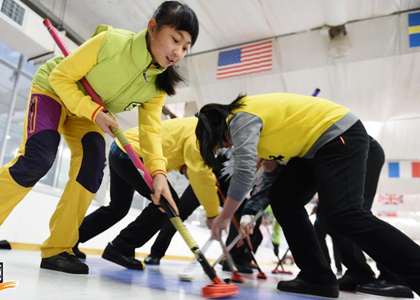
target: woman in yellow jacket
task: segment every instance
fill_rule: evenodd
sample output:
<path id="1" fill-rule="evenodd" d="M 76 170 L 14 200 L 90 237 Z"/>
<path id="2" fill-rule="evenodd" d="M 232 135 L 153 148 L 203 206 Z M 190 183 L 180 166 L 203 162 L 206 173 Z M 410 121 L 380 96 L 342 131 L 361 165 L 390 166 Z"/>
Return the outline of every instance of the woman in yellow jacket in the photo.
<path id="1" fill-rule="evenodd" d="M 212 236 L 220 240 L 221 231 L 227 227 L 233 214 L 247 192 L 256 168 L 256 158 L 284 160 L 288 162 L 273 184 L 269 194 L 270 205 L 283 230 L 295 260 L 301 271 L 293 281 L 279 281 L 277 288 L 282 291 L 337 298 L 339 294 L 337 279 L 324 258 L 311 223 L 304 207 L 314 193 L 318 190 L 319 198 L 318 214 L 331 231 L 349 238 L 372 258 L 398 276 L 416 293 L 420 295 L 420 247 L 401 232 L 362 209 L 369 139 L 363 124 L 348 108 L 327 100 L 308 96 L 283 93 L 238 97 L 231 105 L 208 104 L 200 110 L 196 132 L 200 147 L 200 151 L 206 163 L 211 166 L 214 160 L 214 150 L 221 146 L 233 145 L 234 171 L 223 210 L 213 223 Z"/>
<path id="2" fill-rule="evenodd" d="M 198 206 L 197 200 L 204 207 L 207 217 L 207 225 L 210 226 L 214 218 L 218 215 L 219 207 L 219 199 L 217 193 L 216 178 L 211 168 L 206 165 L 200 155 L 195 134 L 195 130 L 197 123 L 197 117 L 167 120 L 162 122 L 162 142 L 163 154 L 168 161 L 167 170 L 180 170 L 186 167 L 191 187 L 187 188 L 179 201 L 176 192 L 171 188 L 173 197 L 180 203 L 180 213 L 182 219 L 186 219 L 191 212 Z M 84 243 L 112 226 L 122 219 L 129 211 L 135 190 L 150 200 L 149 189 L 137 170 L 120 144 L 114 143 L 111 147 L 109 156 L 110 176 L 110 189 L 111 201 L 109 205 L 101 207 L 86 217 L 79 230 L 79 242 Z M 126 227 L 106 248 L 102 257 L 130 269 L 144 270 L 144 263 L 135 259 L 135 249 L 142 246 L 154 236 L 169 219 L 154 203 L 150 203 L 135 220 Z M 144 143 L 144 138 L 139 138 L 138 128 L 136 127 L 124 132 L 140 159 L 144 157 L 144 150 L 138 146 Z M 75 246 L 75 255 L 84 255 Z"/>
<path id="3" fill-rule="evenodd" d="M 63 135 L 72 153 L 68 182 L 58 205 L 50 221 L 51 236 L 41 246 L 42 257 L 41 268 L 79 274 L 88 274 L 88 267 L 77 259 L 70 250 L 78 240 L 78 229 L 90 203 L 101 184 L 105 159 L 105 147 L 104 132 L 113 136 L 109 126 L 118 127 L 118 123 L 107 116 L 99 105 L 92 101 L 78 82 L 81 78 L 85 77 L 112 113 L 118 113 L 139 106 L 139 133 L 146 140 L 143 144 L 145 165 L 153 177 L 153 184 L 155 192 L 153 199 L 157 202 L 161 193 L 174 205 L 166 179 L 166 160 L 162 154 L 160 124 L 161 111 L 167 94 L 171 95 L 175 93 L 175 86 L 182 79 L 173 66 L 183 59 L 189 48 L 195 43 L 198 33 L 198 22 L 194 12 L 187 6 L 175 1 L 166 1 L 160 5 L 150 20 L 146 29 L 137 34 L 126 30 L 114 29 L 110 26 L 101 25 L 92 37 L 67 57 L 55 57 L 39 68 L 33 80 L 24 125 L 23 139 L 16 158 L 0 169 L 0 225 L 13 209 L 48 171 L 54 162 L 61 135 Z"/>

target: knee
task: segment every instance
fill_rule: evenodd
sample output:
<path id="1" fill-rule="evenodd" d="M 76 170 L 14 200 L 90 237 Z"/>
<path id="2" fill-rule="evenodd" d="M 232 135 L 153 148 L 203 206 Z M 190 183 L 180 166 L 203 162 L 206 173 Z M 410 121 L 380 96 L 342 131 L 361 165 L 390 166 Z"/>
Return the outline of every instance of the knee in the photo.
<path id="1" fill-rule="evenodd" d="M 350 221 L 350 215 L 347 213 L 337 213 L 333 214 L 327 213 L 323 215 L 323 225 L 326 231 L 331 232 L 333 232 L 341 234 L 346 232 L 346 229 Z"/>
<path id="2" fill-rule="evenodd" d="M 55 159 L 60 139 L 58 132 L 49 130 L 41 132 L 27 140 L 25 147 L 25 154 L 19 157 L 17 161 L 9 170 L 12 177 L 18 184 L 24 187 L 32 187 L 47 173 L 53 164 Z"/>
<path id="3" fill-rule="evenodd" d="M 120 206 L 116 206 L 112 207 L 112 208 L 114 215 L 115 219 L 120 220 L 125 217 L 128 213 L 130 208 L 130 205 L 118 205 Z"/>
<path id="4" fill-rule="evenodd" d="M 103 176 L 103 172 L 105 165 L 105 142 L 103 136 L 96 132 L 88 132 L 82 139 L 83 157 L 82 162 L 76 181 L 82 185 L 86 189 L 92 193 L 96 193 L 100 186 L 102 181 Z"/>

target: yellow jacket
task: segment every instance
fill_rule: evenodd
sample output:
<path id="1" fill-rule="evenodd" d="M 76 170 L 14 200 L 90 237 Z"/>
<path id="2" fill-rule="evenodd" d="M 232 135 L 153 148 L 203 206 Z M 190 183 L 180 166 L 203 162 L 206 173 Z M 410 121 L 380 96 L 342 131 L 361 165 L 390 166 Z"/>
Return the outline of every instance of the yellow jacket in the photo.
<path id="1" fill-rule="evenodd" d="M 244 97 L 241 101 L 245 106 L 233 111 L 233 114 L 243 112 L 258 116 L 262 121 L 262 127 L 258 144 L 258 156 L 264 159 L 272 159 L 281 156 L 286 161 L 293 157 L 302 157 L 306 154 L 325 131 L 351 111 L 348 108 L 328 100 L 314 97 L 287 93 L 273 93 L 267 94 Z M 229 119 L 233 117 L 232 114 Z"/>
<path id="2" fill-rule="evenodd" d="M 189 168 L 187 170 L 191 186 L 200 203 L 204 207 L 208 218 L 214 217 L 218 215 L 219 207 L 219 199 L 217 193 L 216 178 L 210 167 L 206 166 L 200 154 L 195 133 L 195 129 L 198 121 L 194 116 L 188 118 L 167 120 L 162 122 L 162 142 L 163 154 L 168 161 L 167 170 L 179 170 L 184 164 Z M 143 157 L 143 150 L 141 147 L 146 140 L 139 139 L 138 128 L 134 127 L 126 131 L 125 134 L 139 157 Z M 124 151 L 120 143 L 117 141 L 118 146 Z"/>
<path id="3" fill-rule="evenodd" d="M 33 84 L 59 96 L 69 111 L 80 117 L 85 117 L 95 122 L 97 114 L 101 111 L 100 106 L 91 100 L 78 81 L 84 76 L 109 110 L 114 113 L 130 110 L 135 107 L 139 106 L 139 134 L 148 141 L 143 144 L 145 167 L 154 175 L 158 173 L 166 173 L 166 160 L 162 153 L 161 142 L 161 116 L 166 94 L 156 88 L 155 82 L 158 75 L 166 70 L 152 64 L 152 57 L 148 50 L 146 38 L 147 30 L 144 30 L 137 34 L 126 30 L 114 29 L 110 26 L 100 25 L 92 38 L 88 40 L 65 58 L 58 56 L 46 62 L 37 72 L 34 77 Z"/>

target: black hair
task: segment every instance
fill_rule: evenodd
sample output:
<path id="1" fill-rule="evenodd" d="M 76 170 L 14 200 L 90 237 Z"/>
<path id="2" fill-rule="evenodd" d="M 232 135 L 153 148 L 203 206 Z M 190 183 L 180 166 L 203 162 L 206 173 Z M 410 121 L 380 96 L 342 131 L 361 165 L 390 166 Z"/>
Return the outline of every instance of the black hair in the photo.
<path id="1" fill-rule="evenodd" d="M 188 32 L 192 37 L 191 46 L 193 46 L 197 39 L 199 31 L 199 25 L 198 20 L 193 10 L 188 6 L 177 1 L 165 1 L 158 7 L 153 16 L 157 24 L 157 30 L 163 26 L 168 26 L 180 30 Z M 164 72 L 157 76 L 156 83 L 158 89 L 166 92 L 170 96 L 175 94 L 175 86 L 180 82 L 184 80 L 177 70 L 175 66 L 169 66 Z"/>
<path id="2" fill-rule="evenodd" d="M 230 104 L 226 105 L 213 103 L 203 106 L 197 115 L 198 119 L 198 123 L 196 129 L 196 136 L 198 141 L 200 153 L 206 165 L 210 166 L 212 168 L 216 166 L 215 149 L 220 146 L 223 141 L 226 141 L 225 134 L 227 127 L 226 118 L 235 110 L 245 105 L 239 101 L 247 95 L 240 95 Z"/>

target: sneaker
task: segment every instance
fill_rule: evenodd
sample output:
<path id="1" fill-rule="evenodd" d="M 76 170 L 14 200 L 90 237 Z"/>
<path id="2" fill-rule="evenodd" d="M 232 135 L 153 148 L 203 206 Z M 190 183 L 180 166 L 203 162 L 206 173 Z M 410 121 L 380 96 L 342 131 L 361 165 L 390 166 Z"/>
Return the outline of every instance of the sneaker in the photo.
<path id="1" fill-rule="evenodd" d="M 160 258 L 157 257 L 152 255 L 147 256 L 144 260 L 144 263 L 148 265 L 160 265 Z"/>
<path id="2" fill-rule="evenodd" d="M 88 266 L 82 262 L 74 255 L 70 254 L 66 252 L 61 253 L 47 258 L 42 258 L 40 268 L 58 271 L 75 274 L 88 274 L 89 270 Z"/>
<path id="3" fill-rule="evenodd" d="M 338 281 L 339 289 L 345 291 L 355 291 L 358 285 L 370 283 L 374 281 L 374 278 L 370 277 L 366 277 L 360 276 L 357 277 L 346 272 L 342 277 L 338 279 Z"/>
<path id="4" fill-rule="evenodd" d="M 145 269 L 145 265 L 143 261 L 138 260 L 133 256 L 127 256 L 118 251 L 116 247 L 111 243 L 108 243 L 108 244 L 104 251 L 102 255 L 102 258 L 120 265 L 126 268 L 130 269 L 139 270 L 143 270 Z"/>
<path id="5" fill-rule="evenodd" d="M 281 291 L 302 294 L 306 294 L 324 297 L 334 298 L 338 298 L 339 292 L 338 285 L 334 284 L 335 285 L 321 285 L 307 282 L 297 277 L 293 280 L 289 281 L 280 281 L 278 284 L 277 289 Z"/>
<path id="6" fill-rule="evenodd" d="M 383 280 L 376 280 L 372 282 L 367 284 L 362 284 L 357 286 L 356 291 L 358 292 L 376 295 L 388 297 L 405 298 L 414 298 L 413 292 L 409 287 L 404 285 Z"/>
<path id="7" fill-rule="evenodd" d="M 79 251 L 78 245 L 77 245 L 73 247 L 72 250 L 75 256 L 79 258 L 80 259 L 86 259 L 86 254 L 80 250 Z"/>

